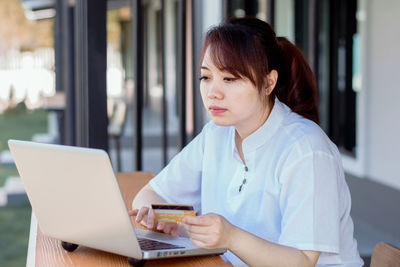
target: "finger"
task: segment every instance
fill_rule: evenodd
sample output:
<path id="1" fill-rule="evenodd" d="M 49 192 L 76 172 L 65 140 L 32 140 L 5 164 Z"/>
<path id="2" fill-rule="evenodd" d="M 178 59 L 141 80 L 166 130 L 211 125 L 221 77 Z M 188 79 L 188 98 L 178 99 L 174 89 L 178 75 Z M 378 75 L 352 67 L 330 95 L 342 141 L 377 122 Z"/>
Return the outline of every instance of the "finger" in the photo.
<path id="1" fill-rule="evenodd" d="M 165 223 L 164 232 L 168 234 L 173 235 L 173 232 L 178 232 L 174 230 L 177 230 L 177 224 L 175 223 L 167 223 L 166 225 Z"/>
<path id="2" fill-rule="evenodd" d="M 196 234 L 193 234 L 189 235 L 192 242 L 194 244 L 197 246 L 204 248 L 220 248 L 220 246 L 218 241 L 215 237 L 208 235 Z"/>
<path id="3" fill-rule="evenodd" d="M 208 217 L 203 215 L 204 216 L 185 216 L 182 220 L 182 221 L 184 224 L 197 225 L 204 225 L 202 226 L 210 225 L 212 224 L 209 219 Z"/>
<path id="4" fill-rule="evenodd" d="M 202 226 L 186 224 L 182 223 L 182 227 L 189 233 L 203 234 L 207 234 L 211 232 L 210 229 L 211 231 L 210 227 L 206 226 Z"/>
<path id="5" fill-rule="evenodd" d="M 203 242 L 205 244 L 206 244 L 210 241 L 211 237 L 208 235 L 201 234 L 191 233 L 189 236 L 192 241 Z"/>
<path id="6" fill-rule="evenodd" d="M 142 218 L 147 215 L 148 211 L 149 208 L 144 206 L 145 207 L 141 207 L 138 212 L 138 215 L 137 215 L 140 219 L 144 219 Z"/>
<path id="7" fill-rule="evenodd" d="M 136 217 L 136 222 L 140 222 L 143 218 L 148 212 L 149 208 L 147 207 L 142 207 L 138 212 L 138 213 Z"/>
<path id="8" fill-rule="evenodd" d="M 171 230 L 170 235 L 174 236 L 178 236 L 178 227 L 175 227 Z"/>
<path id="9" fill-rule="evenodd" d="M 158 222 L 157 226 L 157 230 L 163 231 L 165 226 L 165 223 L 161 222 Z"/>
<path id="10" fill-rule="evenodd" d="M 149 228 L 153 228 L 155 225 L 155 217 L 153 213 L 152 209 L 148 209 L 147 216 L 147 227 Z"/>
<path id="11" fill-rule="evenodd" d="M 136 216 L 138 214 L 139 210 L 137 209 L 133 210 L 129 210 L 128 213 L 130 216 Z"/>
<path id="12" fill-rule="evenodd" d="M 195 239 L 191 239 L 191 242 L 198 247 L 203 248 L 211 248 L 209 245 L 201 241 Z"/>

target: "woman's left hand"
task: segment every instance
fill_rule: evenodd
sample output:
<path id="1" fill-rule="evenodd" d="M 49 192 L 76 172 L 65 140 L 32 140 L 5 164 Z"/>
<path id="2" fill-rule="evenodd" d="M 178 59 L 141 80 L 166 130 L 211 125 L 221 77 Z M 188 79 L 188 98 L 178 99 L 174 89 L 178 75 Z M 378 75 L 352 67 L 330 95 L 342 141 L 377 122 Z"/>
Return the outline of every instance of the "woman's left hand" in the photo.
<path id="1" fill-rule="evenodd" d="M 233 230 L 236 228 L 231 224 L 222 216 L 212 213 L 200 216 L 187 216 L 183 218 L 181 224 L 187 232 L 191 240 L 196 246 L 209 249 L 229 248 L 232 236 Z"/>

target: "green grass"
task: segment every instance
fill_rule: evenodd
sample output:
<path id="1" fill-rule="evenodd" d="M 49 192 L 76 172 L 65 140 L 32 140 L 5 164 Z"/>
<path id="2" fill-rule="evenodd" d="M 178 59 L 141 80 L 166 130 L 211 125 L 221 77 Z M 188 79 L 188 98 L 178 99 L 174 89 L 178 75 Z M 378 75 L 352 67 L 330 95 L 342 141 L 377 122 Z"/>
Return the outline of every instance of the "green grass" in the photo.
<path id="1" fill-rule="evenodd" d="M 20 103 L 12 108 L 8 109 L 2 114 L 0 114 L 0 151 L 8 150 L 8 145 L 7 143 L 9 139 L 31 140 L 32 136 L 37 133 L 43 133 L 47 132 L 47 111 L 42 109 L 31 110 L 27 110 L 23 103 Z M 0 187 L 4 186 L 5 179 L 10 176 L 18 176 L 18 173 L 14 165 L 2 165 L 0 160 Z"/>
<path id="2" fill-rule="evenodd" d="M 0 165 L 0 186 L 1 188 L 4 184 L 7 177 L 14 176 L 19 176 L 18 172 L 15 167 L 14 165 L 8 166 L 10 165 Z"/>
<path id="3" fill-rule="evenodd" d="M 24 104 L 20 103 L 15 107 L 7 110 L 2 114 L 0 114 L 0 151 L 8 149 L 7 141 L 10 139 L 31 140 L 32 136 L 36 133 L 43 133 L 47 132 L 47 117 L 48 111 L 41 109 L 31 110 L 33 111 L 27 110 Z"/>
<path id="4" fill-rule="evenodd" d="M 0 207 L 0 266 L 15 267 L 25 266 L 27 253 L 29 234 L 31 210 L 29 202 L 24 205 Z M 9 109 L 0 116 L 0 151 L 8 150 L 7 139 L 13 139 L 30 140 L 35 133 L 43 133 L 47 132 L 47 117 L 48 111 L 39 109 L 31 111 L 27 110 L 24 105 L 20 103 L 16 107 Z M 18 174 L 14 165 L 0 165 L 0 187 L 2 187 L 6 178 L 10 176 L 17 176 Z"/>
<path id="5" fill-rule="evenodd" d="M 31 209 L 28 203 L 27 205 L 0 207 L 0 266 L 14 267 L 21 267 L 26 265 L 26 260 L 28 245 L 30 225 Z"/>

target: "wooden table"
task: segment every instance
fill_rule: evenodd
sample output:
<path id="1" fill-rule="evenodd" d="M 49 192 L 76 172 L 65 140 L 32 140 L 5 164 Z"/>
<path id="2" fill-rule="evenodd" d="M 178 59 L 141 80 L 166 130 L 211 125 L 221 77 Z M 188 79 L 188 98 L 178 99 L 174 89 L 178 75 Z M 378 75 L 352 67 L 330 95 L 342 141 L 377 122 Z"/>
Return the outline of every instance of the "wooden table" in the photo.
<path id="1" fill-rule="evenodd" d="M 60 241 L 43 235 L 38 227 L 34 214 L 32 214 L 31 229 L 29 240 L 29 244 L 27 262 L 27 266 L 85 266 L 130 266 L 126 257 L 93 249 L 81 246 L 73 252 L 66 252 L 61 246 Z M 131 172 L 129 173 L 117 173 L 117 178 L 126 205 L 130 208 L 133 198 L 137 193 L 154 175 L 148 172 Z M 225 261 L 222 256 L 200 256 L 196 257 L 191 257 L 157 260 L 150 260 L 146 262 L 145 266 L 232 266 L 229 262 Z"/>

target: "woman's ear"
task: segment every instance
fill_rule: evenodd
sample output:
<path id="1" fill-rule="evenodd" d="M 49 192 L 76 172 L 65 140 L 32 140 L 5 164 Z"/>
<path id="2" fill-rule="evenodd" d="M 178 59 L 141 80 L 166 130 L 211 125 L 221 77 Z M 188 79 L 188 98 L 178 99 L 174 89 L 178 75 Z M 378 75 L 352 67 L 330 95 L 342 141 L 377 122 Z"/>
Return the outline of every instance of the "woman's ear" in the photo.
<path id="1" fill-rule="evenodd" d="M 277 82 L 278 76 L 278 72 L 275 70 L 271 70 L 270 73 L 267 74 L 265 80 L 265 86 L 264 88 L 267 95 L 270 95 L 275 87 Z"/>

